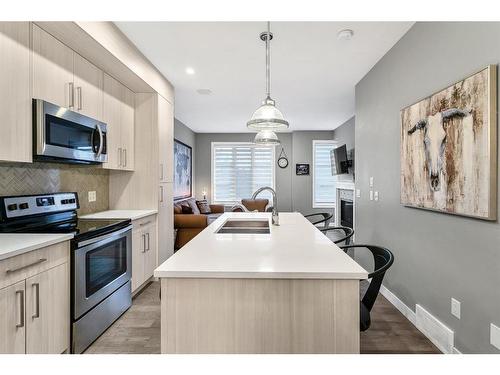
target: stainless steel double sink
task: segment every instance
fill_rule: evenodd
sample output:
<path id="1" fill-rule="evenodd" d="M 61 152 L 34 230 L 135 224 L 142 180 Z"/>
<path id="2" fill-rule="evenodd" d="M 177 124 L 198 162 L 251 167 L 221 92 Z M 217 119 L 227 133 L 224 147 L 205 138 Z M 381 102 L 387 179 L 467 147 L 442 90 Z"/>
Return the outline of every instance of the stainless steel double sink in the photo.
<path id="1" fill-rule="evenodd" d="M 270 234 L 269 220 L 265 219 L 229 219 L 215 232 L 218 234 Z"/>

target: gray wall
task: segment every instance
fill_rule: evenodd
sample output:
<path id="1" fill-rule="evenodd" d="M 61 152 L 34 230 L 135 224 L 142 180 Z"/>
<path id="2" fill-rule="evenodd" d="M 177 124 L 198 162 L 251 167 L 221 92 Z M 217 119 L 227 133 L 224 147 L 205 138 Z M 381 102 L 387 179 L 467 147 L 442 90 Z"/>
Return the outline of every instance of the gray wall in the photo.
<path id="1" fill-rule="evenodd" d="M 337 141 L 339 145 L 346 144 L 346 146 L 348 153 L 355 148 L 355 118 L 354 116 L 348 120 L 340 126 L 333 131 L 333 139 Z M 341 175 L 337 176 L 338 181 L 354 181 L 353 169 L 349 168 L 349 174 Z"/>
<path id="2" fill-rule="evenodd" d="M 196 172 L 195 174 L 196 168 L 196 162 L 195 164 L 196 156 L 196 149 L 195 145 L 196 141 L 196 133 L 194 132 L 188 127 L 183 123 L 177 119 L 174 119 L 174 138 L 192 147 L 193 169 L 192 173 L 193 179 L 193 194 L 195 194 Z"/>
<path id="3" fill-rule="evenodd" d="M 320 208 L 316 209 L 312 209 L 313 189 L 312 171 L 313 155 L 313 140 L 331 140 L 333 136 L 333 131 L 297 131 L 293 133 L 293 156 L 291 165 L 292 173 L 292 203 L 294 211 L 298 211 L 304 214 L 329 211 L 333 214 L 333 209 Z M 297 176 L 295 172 L 295 163 L 308 163 L 310 166 L 310 175 L 305 175 Z"/>
<path id="4" fill-rule="evenodd" d="M 288 167 L 284 169 L 276 167 L 276 187 L 278 198 L 278 209 L 282 211 L 298 211 L 305 214 L 315 212 L 324 212 L 325 208 L 312 210 L 312 176 L 295 176 L 295 163 L 308 163 L 312 166 L 312 141 L 316 139 L 332 139 L 333 131 L 302 131 L 290 133 L 279 133 L 278 135 L 289 161 Z M 205 187 L 210 198 L 211 174 L 211 142 L 252 142 L 256 133 L 196 133 L 196 148 L 195 168 L 196 172 L 195 193 L 196 197 L 201 197 Z M 281 149 L 280 145 L 276 150 L 276 158 L 278 158 Z"/>
<path id="5" fill-rule="evenodd" d="M 361 189 L 362 196 L 356 200 L 356 241 L 388 246 L 395 254 L 395 264 L 386 275 L 384 284 L 413 310 L 417 302 L 455 332 L 455 346 L 464 353 L 499 353 L 489 342 L 489 323 L 500 325 L 500 226 L 498 222 L 489 222 L 405 207 L 400 204 L 400 109 L 485 67 L 500 60 L 500 23 L 471 23 L 417 23 L 375 66 L 356 86 L 356 186 Z M 450 315 L 450 297 L 461 300 L 461 321 Z M 368 201 L 369 176 L 373 176 L 375 188 L 380 192 L 380 202 Z"/>

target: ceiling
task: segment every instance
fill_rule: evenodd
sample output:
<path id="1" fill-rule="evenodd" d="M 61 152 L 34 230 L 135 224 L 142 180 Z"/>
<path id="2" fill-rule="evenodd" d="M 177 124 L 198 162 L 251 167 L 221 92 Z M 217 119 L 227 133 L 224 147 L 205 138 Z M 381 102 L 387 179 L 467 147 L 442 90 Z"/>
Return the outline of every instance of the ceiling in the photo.
<path id="1" fill-rule="evenodd" d="M 119 28 L 165 76 L 175 87 L 175 117 L 196 132 L 247 132 L 246 123 L 265 97 L 265 44 L 259 38 L 259 34 L 266 29 L 266 22 L 116 22 Z M 410 22 L 271 22 L 271 31 L 275 34 L 271 44 L 271 96 L 290 124 L 290 130 L 332 130 L 354 115 L 354 86 L 394 44 L 414 25 Z M 339 40 L 336 33 L 345 28 L 355 31 L 351 40 Z M 209 96 L 197 93 L 201 89 L 208 89 L 212 92 Z M 190 75 L 185 72 L 188 67 L 194 69 L 194 74 Z"/>

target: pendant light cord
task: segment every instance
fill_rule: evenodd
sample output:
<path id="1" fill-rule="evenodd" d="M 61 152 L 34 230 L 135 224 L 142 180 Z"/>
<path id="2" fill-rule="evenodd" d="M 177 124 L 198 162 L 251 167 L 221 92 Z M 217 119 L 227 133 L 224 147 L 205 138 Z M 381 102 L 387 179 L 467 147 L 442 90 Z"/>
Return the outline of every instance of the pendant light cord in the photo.
<path id="1" fill-rule="evenodd" d="M 268 20 L 267 24 L 267 28 L 266 49 L 266 94 L 267 98 L 270 98 L 270 23 Z"/>

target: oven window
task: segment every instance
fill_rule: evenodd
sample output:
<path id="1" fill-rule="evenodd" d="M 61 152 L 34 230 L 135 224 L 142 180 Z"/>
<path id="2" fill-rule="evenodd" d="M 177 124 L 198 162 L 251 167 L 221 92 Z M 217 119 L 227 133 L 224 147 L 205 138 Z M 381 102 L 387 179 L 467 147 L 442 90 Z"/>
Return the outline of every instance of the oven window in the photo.
<path id="1" fill-rule="evenodd" d="M 83 151 L 92 152 L 93 138 L 95 135 L 94 129 L 50 115 L 46 115 L 46 142 L 51 145 L 63 147 Z"/>
<path id="2" fill-rule="evenodd" d="M 123 238 L 92 250 L 86 253 L 86 258 L 85 262 L 86 270 L 86 296 L 87 298 L 117 278 L 121 275 L 126 273 L 127 269 L 127 256 L 126 237 Z"/>

